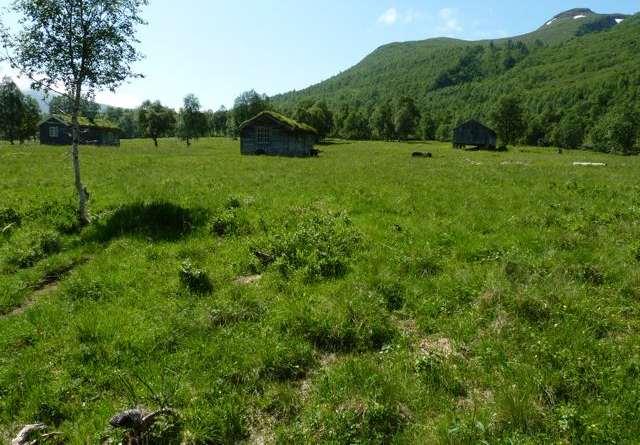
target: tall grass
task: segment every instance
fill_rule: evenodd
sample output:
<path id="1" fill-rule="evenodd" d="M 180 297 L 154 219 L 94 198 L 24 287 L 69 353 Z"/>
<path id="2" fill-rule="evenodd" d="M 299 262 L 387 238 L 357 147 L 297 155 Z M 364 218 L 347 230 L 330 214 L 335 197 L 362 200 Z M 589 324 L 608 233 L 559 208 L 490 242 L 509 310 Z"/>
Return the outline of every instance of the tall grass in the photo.
<path id="1" fill-rule="evenodd" d="M 164 139 L 156 150 L 149 141 L 125 141 L 120 149 L 82 147 L 83 169 L 92 198 L 93 225 L 81 231 L 74 223 L 70 162 L 64 148 L 0 146 L 0 229 L 12 225 L 0 235 L 0 440 L 5 441 L 25 423 L 44 422 L 62 433 L 63 443 L 96 443 L 119 434 L 107 428 L 109 417 L 137 404 L 153 410 L 167 404 L 180 412 L 180 420 L 153 430 L 153 443 L 232 443 L 260 436 L 285 443 L 633 443 L 640 435 L 637 417 L 640 400 L 640 192 L 638 159 L 528 148 L 504 153 L 465 153 L 434 143 L 425 144 L 433 159 L 412 159 L 416 144 L 366 142 L 327 145 L 318 159 L 240 157 L 237 141 L 204 138 L 188 148 Z M 571 163 L 580 160 L 608 163 L 606 168 L 576 168 Z M 59 286 L 31 301 L 36 290 L 54 280 Z M 263 279 L 244 284 L 237 278 L 257 274 Z M 22 314 L 7 315 L 29 301 Z"/>

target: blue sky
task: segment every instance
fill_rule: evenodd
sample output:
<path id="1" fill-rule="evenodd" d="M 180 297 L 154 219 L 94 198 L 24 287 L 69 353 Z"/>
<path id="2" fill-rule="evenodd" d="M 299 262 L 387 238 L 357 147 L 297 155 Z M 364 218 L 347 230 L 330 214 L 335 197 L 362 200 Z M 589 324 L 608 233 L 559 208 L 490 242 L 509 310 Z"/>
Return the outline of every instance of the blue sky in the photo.
<path id="1" fill-rule="evenodd" d="M 132 107 L 147 99 L 158 99 L 170 106 L 178 108 L 185 94 L 192 93 L 199 97 L 204 108 L 216 109 L 221 105 L 230 106 L 239 93 L 252 88 L 270 95 L 311 85 L 349 68 L 380 45 L 394 41 L 418 40 L 439 36 L 449 36 L 473 40 L 517 35 L 533 30 L 557 13 L 575 7 L 588 7 L 597 12 L 635 13 L 640 10 L 640 0 L 581 0 L 582 4 L 563 0 L 512 1 L 502 0 L 399 0 L 395 1 L 361 0 L 282 0 L 276 1 L 256 0 L 233 1 L 227 0 L 151 0 L 143 15 L 149 23 L 140 30 L 140 50 L 146 57 L 136 68 L 147 77 L 124 86 L 115 94 L 102 93 L 97 97 L 103 103 Z"/>

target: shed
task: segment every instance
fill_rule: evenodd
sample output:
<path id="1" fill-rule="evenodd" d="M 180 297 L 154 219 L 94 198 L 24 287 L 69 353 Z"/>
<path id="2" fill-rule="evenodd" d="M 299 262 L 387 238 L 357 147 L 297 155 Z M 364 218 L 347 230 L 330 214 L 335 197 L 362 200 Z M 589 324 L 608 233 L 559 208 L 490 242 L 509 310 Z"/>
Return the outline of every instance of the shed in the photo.
<path id="1" fill-rule="evenodd" d="M 318 138 L 318 133 L 313 127 L 298 122 L 273 111 L 264 111 L 240 125 L 241 155 L 269 155 L 299 157 L 308 157 L 317 155 L 314 145 Z"/>
<path id="2" fill-rule="evenodd" d="M 107 120 L 98 118 L 91 120 L 85 117 L 79 117 L 80 133 L 80 144 L 87 145 L 112 146 L 120 146 L 120 131 L 119 127 Z M 70 145 L 72 142 L 72 135 L 71 116 L 62 114 L 56 114 L 48 117 L 39 124 L 40 143 L 48 145 Z"/>
<path id="3" fill-rule="evenodd" d="M 481 149 L 496 149 L 497 145 L 497 135 L 494 131 L 476 120 L 470 120 L 455 128 L 453 132 L 453 144 L 454 148 L 464 148 L 467 146 L 472 146 Z"/>

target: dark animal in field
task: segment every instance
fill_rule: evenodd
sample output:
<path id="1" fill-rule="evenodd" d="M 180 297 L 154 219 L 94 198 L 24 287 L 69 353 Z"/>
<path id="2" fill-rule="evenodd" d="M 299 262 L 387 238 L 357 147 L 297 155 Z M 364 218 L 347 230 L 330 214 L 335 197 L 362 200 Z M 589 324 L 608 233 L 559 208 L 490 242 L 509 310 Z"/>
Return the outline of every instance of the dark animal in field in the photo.
<path id="1" fill-rule="evenodd" d="M 417 158 L 433 158 L 432 153 L 428 152 L 414 152 L 413 154 L 412 152 L 412 157 Z"/>

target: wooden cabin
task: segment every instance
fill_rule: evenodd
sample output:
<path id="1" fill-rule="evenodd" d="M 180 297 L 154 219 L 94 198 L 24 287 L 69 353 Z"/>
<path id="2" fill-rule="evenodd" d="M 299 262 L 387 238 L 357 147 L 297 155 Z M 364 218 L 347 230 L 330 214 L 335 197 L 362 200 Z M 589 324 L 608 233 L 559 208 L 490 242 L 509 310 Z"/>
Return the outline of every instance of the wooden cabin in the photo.
<path id="1" fill-rule="evenodd" d="M 312 127 L 271 111 L 265 111 L 240 125 L 241 155 L 267 155 L 301 157 L 308 157 L 317 155 L 314 145 L 319 137 L 317 131 Z"/>
<path id="2" fill-rule="evenodd" d="M 110 146 L 120 146 L 120 128 L 107 120 L 98 118 L 93 120 L 83 117 L 79 117 L 80 131 L 80 144 L 87 145 Z M 67 115 L 57 114 L 47 118 L 39 124 L 40 143 L 48 145 L 68 145 L 72 144 L 72 135 L 71 116 Z"/>
<path id="3" fill-rule="evenodd" d="M 479 149 L 491 149 L 495 150 L 497 146 L 497 137 L 496 132 L 475 120 L 470 120 L 455 128 L 453 132 L 453 144 L 454 148 L 461 148 L 463 149 L 469 146 Z"/>

